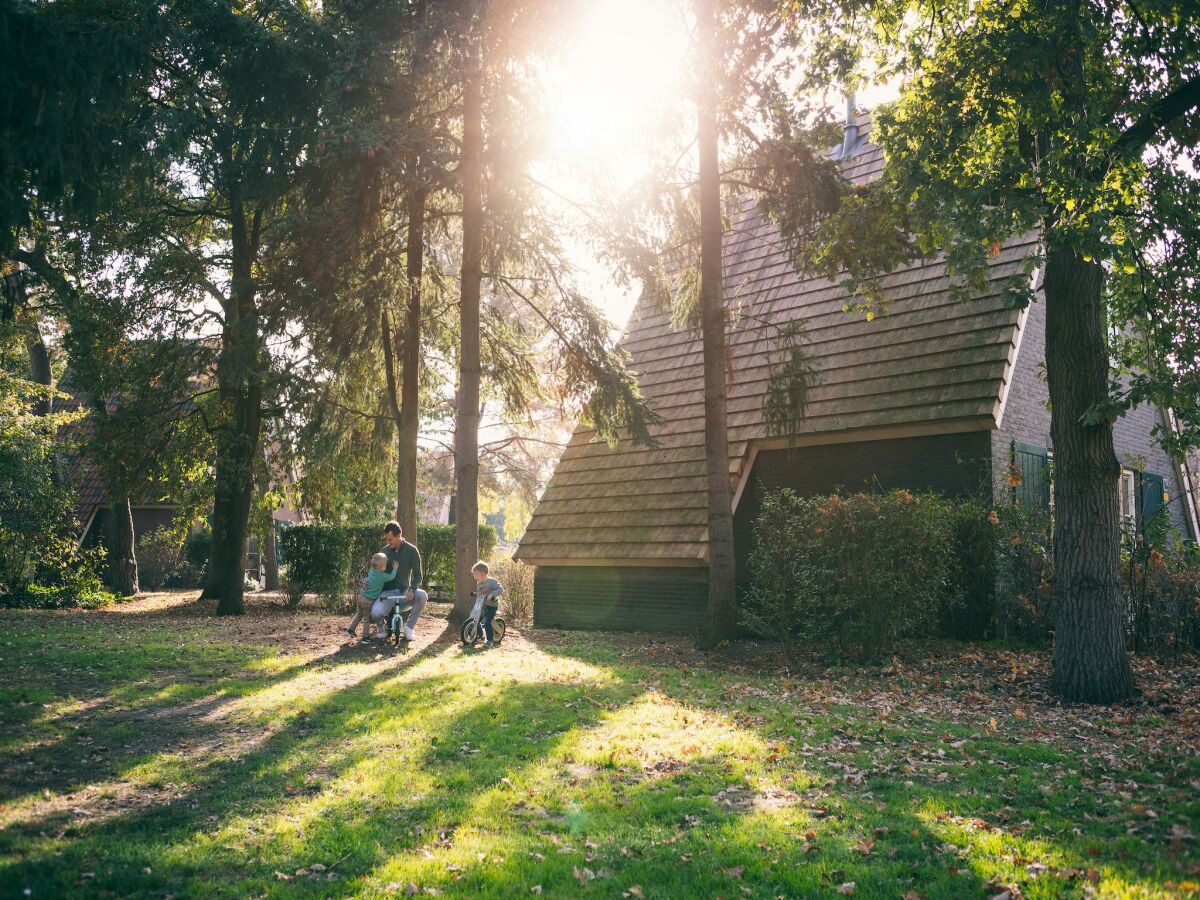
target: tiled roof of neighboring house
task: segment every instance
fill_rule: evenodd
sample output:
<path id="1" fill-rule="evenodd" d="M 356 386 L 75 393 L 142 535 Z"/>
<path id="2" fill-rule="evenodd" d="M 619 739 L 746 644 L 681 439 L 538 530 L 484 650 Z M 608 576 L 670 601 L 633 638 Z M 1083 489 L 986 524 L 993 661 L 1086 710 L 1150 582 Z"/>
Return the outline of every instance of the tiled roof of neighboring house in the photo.
<path id="1" fill-rule="evenodd" d="M 93 423 L 88 415 L 62 429 L 60 439 L 67 448 L 59 457 L 64 475 L 75 495 L 74 519 L 77 524 L 77 538 L 82 541 L 98 510 L 110 504 L 95 460 L 86 452 L 86 444 L 93 436 Z M 84 408 L 84 402 L 70 391 L 69 374 L 64 376 L 58 388 L 67 395 L 54 401 L 54 411 L 76 411 Z M 174 501 L 158 497 L 148 481 L 145 494 L 133 505 L 174 505 Z"/>
<path id="2" fill-rule="evenodd" d="M 1035 247 L 1032 239 L 1008 243 L 990 263 L 994 292 L 965 304 L 950 297 L 945 264 L 938 260 L 917 262 L 881 280 L 890 311 L 871 322 L 842 310 L 851 297 L 840 284 L 796 273 L 774 224 L 749 204 L 723 239 L 726 299 L 739 311 L 728 332 L 728 405 L 730 476 L 735 486 L 749 465 L 754 442 L 769 438 L 763 410 L 772 340 L 781 324 L 802 318 L 810 355 L 818 370 L 819 384 L 811 391 L 801 435 L 867 433 L 873 428 L 954 423 L 963 430 L 993 427 L 1014 354 L 1020 314 L 1002 302 L 999 282 L 1020 272 Z M 707 553 L 702 347 L 698 333 L 672 330 L 670 311 L 645 297 L 635 310 L 623 341 L 643 391 L 664 420 L 652 430 L 659 448 L 639 447 L 624 437 L 616 448 L 595 442 L 592 428 L 576 429 L 537 507 L 516 555 L 527 562 L 703 564 Z M 866 141 L 842 166 L 846 176 L 860 183 L 876 177 L 883 167 L 882 149 Z M 860 136 L 869 133 L 869 118 L 859 115 Z"/>

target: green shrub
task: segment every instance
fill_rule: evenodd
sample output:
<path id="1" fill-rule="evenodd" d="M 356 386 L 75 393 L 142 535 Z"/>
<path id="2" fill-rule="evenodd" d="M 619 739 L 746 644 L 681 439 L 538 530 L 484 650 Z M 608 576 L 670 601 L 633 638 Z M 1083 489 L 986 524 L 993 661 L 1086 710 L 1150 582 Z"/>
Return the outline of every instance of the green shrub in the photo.
<path id="1" fill-rule="evenodd" d="M 895 491 L 885 494 L 859 494 L 807 499 L 785 490 L 767 496 L 755 529 L 756 545 L 750 559 L 753 587 L 742 609 L 743 622 L 760 633 L 783 636 L 786 654 L 793 639 L 820 648 L 836 645 L 845 653 L 871 659 L 891 650 L 900 637 L 931 635 L 949 593 L 954 569 L 951 502 L 936 495 Z"/>
<path id="2" fill-rule="evenodd" d="M 981 640 L 994 634 L 995 592 L 997 570 L 994 527 L 989 520 L 992 507 L 976 500 L 952 504 L 949 511 L 954 544 L 949 589 L 939 620 L 938 635 L 964 640 Z"/>
<path id="3" fill-rule="evenodd" d="M 72 539 L 56 536 L 47 539 L 39 554 L 32 580 L 12 587 L 0 595 L 0 606 L 10 608 L 54 609 L 79 608 L 94 608 L 110 604 L 121 599 L 106 590 L 101 575 L 105 567 L 105 551 L 101 548 L 79 548 Z"/>
<path id="4" fill-rule="evenodd" d="M 1047 644 L 1052 636 L 1053 624 L 1052 594 L 1053 562 L 1052 522 L 1047 512 L 1018 506 L 1003 506 L 989 513 L 989 523 L 992 527 L 996 566 L 995 624 L 997 637 L 1035 644 Z"/>
<path id="5" fill-rule="evenodd" d="M 352 600 L 367 572 L 372 554 L 384 546 L 382 524 L 352 526 L 295 525 L 282 532 L 279 548 L 280 562 L 286 564 L 285 590 L 289 604 L 296 605 L 303 593 L 318 593 L 330 608 L 340 608 Z M 418 528 L 416 545 L 422 556 L 423 586 L 435 583 L 453 592 L 455 526 L 420 524 Z M 480 556 L 485 557 L 493 551 L 497 541 L 495 527 L 484 525 L 479 527 Z"/>
<path id="6" fill-rule="evenodd" d="M 1122 575 L 1126 603 L 1125 618 L 1127 645 L 1132 652 L 1173 658 L 1183 652 L 1200 652 L 1200 549 L 1194 544 L 1181 544 L 1170 523 L 1167 508 L 1163 507 L 1153 516 L 1126 530 L 1122 551 Z"/>
<path id="7" fill-rule="evenodd" d="M 136 551 L 138 567 L 139 585 L 142 590 L 157 591 L 164 587 L 182 568 L 184 564 L 180 539 L 177 531 L 165 526 L 140 536 Z"/>
<path id="8" fill-rule="evenodd" d="M 510 622 L 517 623 L 532 621 L 534 602 L 534 567 L 504 555 L 498 555 L 489 561 L 490 575 L 498 580 L 504 589 L 500 599 L 504 615 Z"/>
<path id="9" fill-rule="evenodd" d="M 287 564 L 287 574 L 284 580 L 284 589 L 289 605 L 296 606 L 305 593 L 316 593 L 332 607 L 339 605 L 344 591 L 350 560 L 351 529 L 342 526 L 322 525 L 293 526 L 282 533 L 279 552 Z"/>

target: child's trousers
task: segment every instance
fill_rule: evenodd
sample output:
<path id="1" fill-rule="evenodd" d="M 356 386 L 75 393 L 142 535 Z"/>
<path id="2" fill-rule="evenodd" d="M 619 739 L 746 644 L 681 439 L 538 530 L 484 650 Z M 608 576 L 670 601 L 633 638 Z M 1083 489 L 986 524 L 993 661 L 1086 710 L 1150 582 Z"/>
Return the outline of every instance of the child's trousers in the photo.
<path id="1" fill-rule="evenodd" d="M 358 595 L 355 614 L 348 628 L 354 632 L 360 622 L 364 622 L 364 636 L 370 636 L 370 612 L 373 601 L 361 593 Z"/>
<path id="2" fill-rule="evenodd" d="M 492 621 L 499 608 L 485 605 L 481 612 L 480 621 L 484 631 L 486 639 L 489 643 L 494 640 L 493 626 Z"/>

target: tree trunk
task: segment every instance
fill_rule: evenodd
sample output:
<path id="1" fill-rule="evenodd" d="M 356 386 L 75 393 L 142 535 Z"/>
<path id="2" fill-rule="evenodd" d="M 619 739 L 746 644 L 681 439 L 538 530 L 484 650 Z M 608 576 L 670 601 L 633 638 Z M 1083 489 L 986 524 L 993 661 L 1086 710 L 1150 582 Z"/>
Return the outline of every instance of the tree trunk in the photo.
<path id="1" fill-rule="evenodd" d="M 31 381 L 47 388 L 51 388 L 53 383 L 50 357 L 39 327 L 37 321 L 33 320 L 26 325 L 25 341 L 31 373 Z M 34 415 L 47 416 L 52 410 L 52 399 L 48 396 L 38 400 L 34 406 Z"/>
<path id="2" fill-rule="evenodd" d="M 419 430 L 419 394 L 421 315 L 424 244 L 424 224 L 427 194 L 424 188 L 414 185 L 410 193 L 408 209 L 407 260 L 408 297 L 403 340 L 401 345 L 402 359 L 400 418 L 398 424 L 397 496 L 397 516 L 405 535 L 415 544 L 417 536 L 417 461 Z M 415 176 L 418 162 L 414 159 L 412 169 Z"/>
<path id="3" fill-rule="evenodd" d="M 723 301 L 719 154 L 717 120 L 717 68 L 714 6 L 712 0 L 697 0 L 696 7 L 701 56 L 710 76 L 702 79 L 697 96 L 701 249 L 701 279 L 700 298 L 704 370 L 709 581 L 708 607 L 696 645 L 703 650 L 733 636 L 736 622 L 735 571 L 726 403 L 725 344 L 725 311 Z"/>
<path id="4" fill-rule="evenodd" d="M 1056 626 L 1051 687 L 1061 697 L 1074 702 L 1110 703 L 1132 695 L 1135 687 L 1124 642 L 1120 563 L 1119 464 L 1114 452 L 1112 421 L 1086 422 L 1087 414 L 1107 400 L 1110 368 L 1103 303 L 1103 270 L 1098 263 L 1085 261 L 1076 249 L 1053 246 L 1048 249 L 1044 285 L 1047 318 L 1045 354 L 1052 412 L 1051 432 L 1054 454 L 1054 540 L 1055 568 L 1053 597 Z"/>
<path id="5" fill-rule="evenodd" d="M 264 567 L 264 589 L 268 591 L 279 591 L 279 572 L 277 552 L 276 531 L 274 519 L 273 518 L 264 537 L 262 552 Z"/>
<path id="6" fill-rule="evenodd" d="M 471 568 L 478 558 L 478 439 L 481 367 L 480 358 L 480 309 L 483 208 L 482 203 L 482 69 L 480 57 L 480 36 L 469 34 L 464 76 L 464 106 L 461 168 L 463 211 L 462 223 L 463 239 L 460 303 L 459 385 L 455 429 L 456 532 L 455 551 L 455 604 L 452 615 L 462 619 L 470 613 L 472 583 Z"/>
<path id="7" fill-rule="evenodd" d="M 126 498 L 110 504 L 110 512 L 113 517 L 113 541 L 108 550 L 108 585 L 111 590 L 121 596 L 133 596 L 139 592 L 138 571 L 136 557 L 135 538 L 130 501 Z"/>
<path id="8" fill-rule="evenodd" d="M 260 449 L 262 350 L 252 265 L 257 246 L 257 223 L 247 223 L 241 199 L 235 190 L 231 199 L 232 278 L 223 331 L 223 344 L 216 371 L 223 414 L 216 433 L 216 452 L 213 538 L 205 596 L 218 598 L 217 615 L 241 615 L 244 611 L 243 594 L 248 522 L 253 493 L 255 463 Z"/>

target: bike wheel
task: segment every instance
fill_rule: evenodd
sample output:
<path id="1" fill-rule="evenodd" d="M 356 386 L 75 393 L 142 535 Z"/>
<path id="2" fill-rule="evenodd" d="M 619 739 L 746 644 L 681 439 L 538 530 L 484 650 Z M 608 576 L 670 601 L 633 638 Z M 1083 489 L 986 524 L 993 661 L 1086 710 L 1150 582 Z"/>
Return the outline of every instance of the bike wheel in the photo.
<path id="1" fill-rule="evenodd" d="M 460 635 L 463 645 L 473 645 L 478 642 L 481 630 L 477 621 L 469 619 L 462 626 Z"/>
<path id="2" fill-rule="evenodd" d="M 503 618 L 495 617 L 492 622 L 493 636 L 493 642 L 498 645 L 504 639 L 506 628 Z"/>

